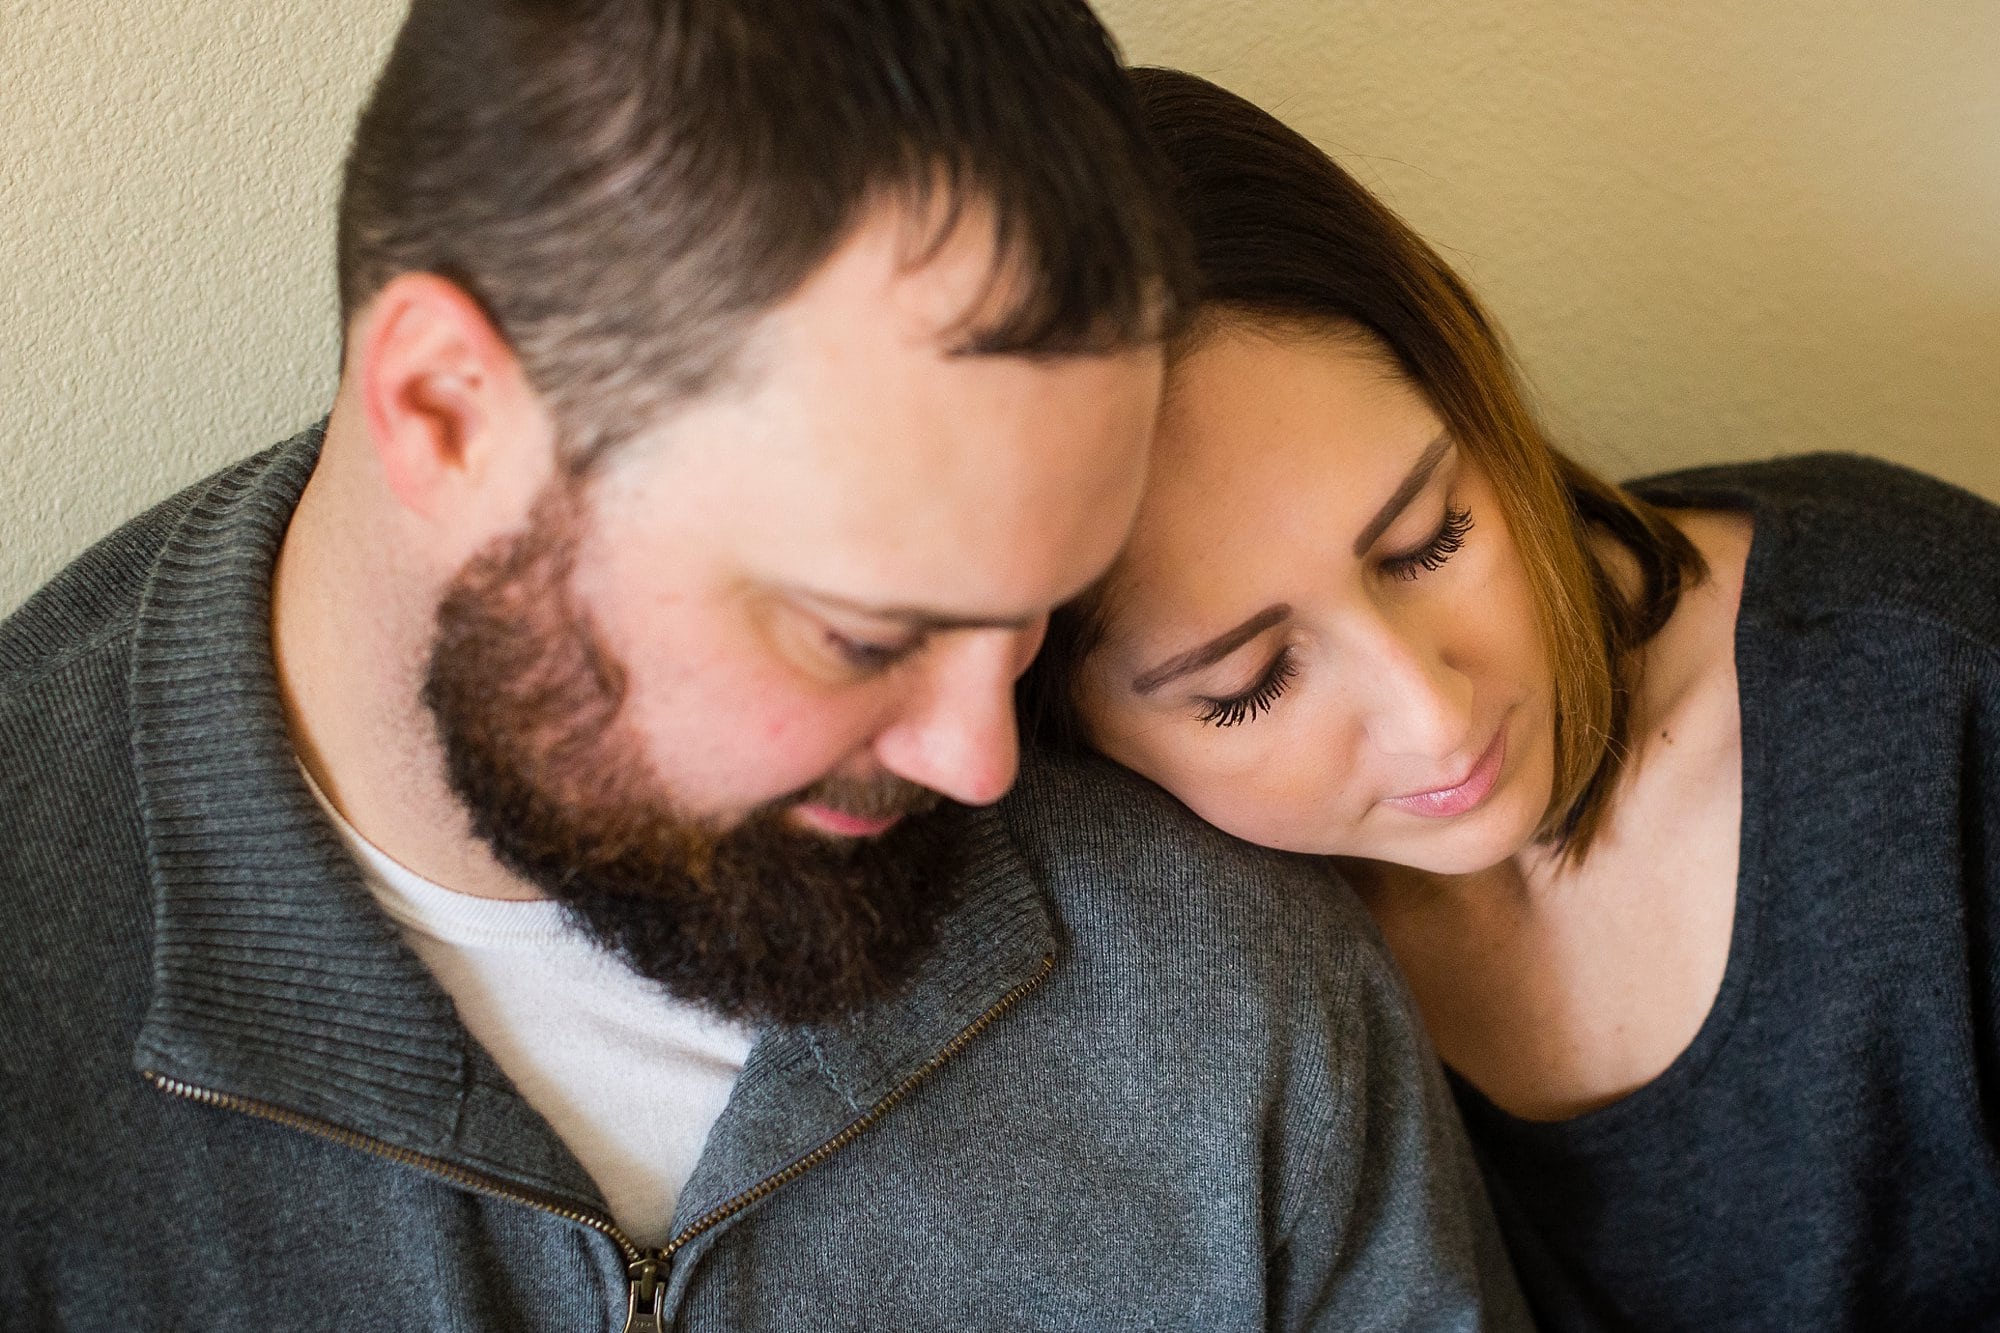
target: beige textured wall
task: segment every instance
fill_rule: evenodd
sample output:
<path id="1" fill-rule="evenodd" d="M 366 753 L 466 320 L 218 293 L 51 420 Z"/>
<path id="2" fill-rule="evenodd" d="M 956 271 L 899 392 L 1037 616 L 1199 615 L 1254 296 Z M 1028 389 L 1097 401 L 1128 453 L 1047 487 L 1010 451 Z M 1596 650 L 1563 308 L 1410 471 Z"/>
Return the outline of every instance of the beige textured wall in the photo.
<path id="1" fill-rule="evenodd" d="M 276 439 L 324 412 L 337 355 L 329 218 L 349 122 L 401 11 L 401 1 L 185 0 L 158 6 L 119 0 L 0 0 L 0 608 L 8 608 L 117 521 L 228 460 Z"/>
<path id="2" fill-rule="evenodd" d="M 1548 415 L 1564 436 L 1615 471 L 1832 446 L 1877 451 L 2000 497 L 2000 10 L 1995 0 L 1677 0 L 1100 0 L 1133 58 L 1195 68 L 1273 107 L 1332 149 L 1455 258 L 1512 332 Z M 347 123 L 400 12 L 400 0 L 97 6 L 89 0 L 0 0 L 0 609 L 9 606 L 116 520 L 226 460 L 275 439 L 321 412 L 333 381 L 330 197 Z"/>

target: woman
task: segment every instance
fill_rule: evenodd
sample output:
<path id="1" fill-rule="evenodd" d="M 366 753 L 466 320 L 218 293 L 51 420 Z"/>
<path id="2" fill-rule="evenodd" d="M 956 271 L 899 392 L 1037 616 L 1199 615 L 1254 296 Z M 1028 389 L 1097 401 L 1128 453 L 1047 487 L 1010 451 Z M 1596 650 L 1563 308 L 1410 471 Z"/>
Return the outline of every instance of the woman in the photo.
<path id="1" fill-rule="evenodd" d="M 1497 334 L 1465 287 L 1415 235 L 1309 143 L 1239 98 L 1186 74 L 1136 73 L 1195 235 L 1206 304 L 1174 355 L 1151 488 L 1129 548 L 1100 588 L 1058 620 L 1028 694 L 1046 729 L 1069 728 L 1238 837 L 1340 860 L 1400 962 L 1455 1085 L 1530 1298 L 1548 1328 L 1959 1328 L 2000 1317 L 2000 1165 L 1995 1156 L 2000 845 L 2000 509 L 1880 462 L 1828 457 L 1701 470 L 1621 490 L 1554 452 L 1525 409 Z"/>

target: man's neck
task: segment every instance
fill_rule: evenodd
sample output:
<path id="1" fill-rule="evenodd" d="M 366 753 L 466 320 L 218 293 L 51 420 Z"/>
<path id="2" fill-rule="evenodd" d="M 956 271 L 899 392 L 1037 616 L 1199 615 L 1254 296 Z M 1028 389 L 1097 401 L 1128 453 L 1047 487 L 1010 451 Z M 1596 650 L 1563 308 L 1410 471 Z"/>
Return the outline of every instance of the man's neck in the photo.
<path id="1" fill-rule="evenodd" d="M 424 568 L 402 523 L 406 522 L 376 469 L 364 427 L 345 399 L 335 406 L 318 465 L 286 532 L 274 575 L 272 632 L 275 667 L 293 745 L 316 784 L 362 837 L 425 878 L 459 892 L 487 898 L 519 899 L 541 896 L 498 863 L 472 833 L 464 808 L 450 791 L 432 721 L 420 702 L 437 598 L 447 572 Z"/>

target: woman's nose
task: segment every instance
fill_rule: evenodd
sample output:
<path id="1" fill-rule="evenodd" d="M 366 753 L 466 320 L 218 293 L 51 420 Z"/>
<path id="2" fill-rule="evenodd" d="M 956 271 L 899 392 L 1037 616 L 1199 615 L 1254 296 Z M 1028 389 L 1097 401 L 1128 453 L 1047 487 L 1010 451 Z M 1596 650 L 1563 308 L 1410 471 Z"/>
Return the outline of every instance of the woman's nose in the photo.
<path id="1" fill-rule="evenodd" d="M 1381 753 L 1442 761 L 1460 755 L 1472 742 L 1472 684 L 1469 678 L 1448 664 L 1440 648 L 1426 637 L 1404 631 L 1385 621 L 1378 621 L 1365 637 L 1364 654 L 1354 665 L 1366 679 L 1358 693 L 1365 710 L 1363 724 L 1371 744 Z"/>

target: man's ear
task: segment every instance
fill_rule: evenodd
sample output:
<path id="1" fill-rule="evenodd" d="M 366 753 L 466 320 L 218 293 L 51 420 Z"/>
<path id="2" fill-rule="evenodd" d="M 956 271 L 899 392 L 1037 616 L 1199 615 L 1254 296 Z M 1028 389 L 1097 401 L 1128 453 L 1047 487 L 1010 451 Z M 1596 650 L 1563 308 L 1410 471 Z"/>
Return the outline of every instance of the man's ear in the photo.
<path id="1" fill-rule="evenodd" d="M 515 355 L 478 303 L 449 280 L 428 273 L 404 273 L 388 282 L 362 312 L 354 331 L 351 366 L 372 444 L 387 484 L 405 508 L 426 520 L 512 506 L 535 494 L 553 466 L 554 430 Z"/>

